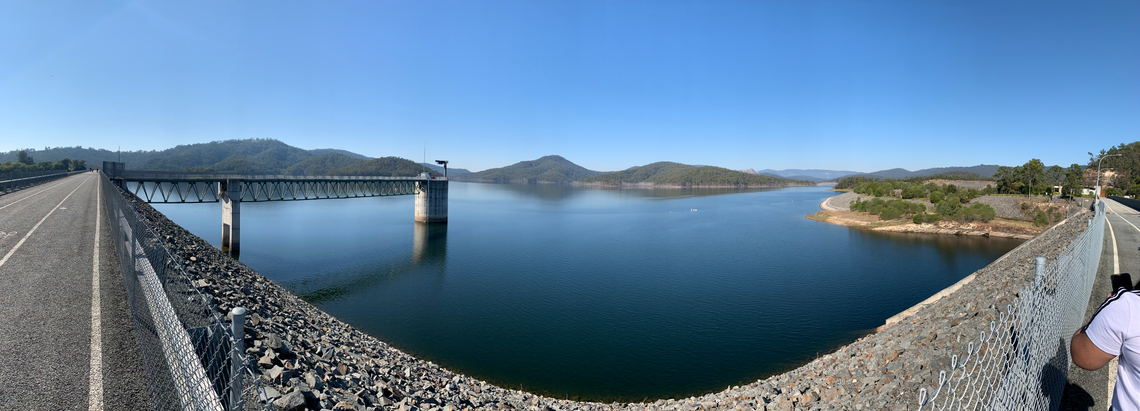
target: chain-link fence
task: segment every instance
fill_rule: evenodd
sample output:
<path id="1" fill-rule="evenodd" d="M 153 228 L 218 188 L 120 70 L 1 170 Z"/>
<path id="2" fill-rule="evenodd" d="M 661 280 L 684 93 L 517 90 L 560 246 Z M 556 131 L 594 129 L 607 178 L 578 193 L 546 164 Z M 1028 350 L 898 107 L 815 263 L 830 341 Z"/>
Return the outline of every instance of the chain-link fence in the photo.
<path id="1" fill-rule="evenodd" d="M 227 315 L 234 321 L 226 322 L 208 295 L 197 289 L 179 260 L 173 256 L 158 236 L 137 214 L 134 203 L 126 200 L 118 188 L 103 174 L 101 182 L 115 244 L 118 254 L 139 347 L 141 362 L 145 369 L 153 410 L 207 410 L 211 411 L 272 409 L 257 378 L 250 369 L 250 359 L 244 354 L 244 310 L 239 308 Z"/>
<path id="2" fill-rule="evenodd" d="M 919 394 L 919 409 L 942 410 L 1058 410 L 1070 363 L 1069 339 L 1083 319 L 1101 256 L 1105 221 L 1105 204 L 1101 202 L 1096 205 L 1094 218 L 1088 221 L 1088 228 L 1051 263 L 1047 264 L 1045 258 L 1037 257 L 1034 282 L 1019 293 L 1019 297 L 991 324 L 989 332 L 982 331 L 978 341 L 969 344 L 967 352 L 952 357 L 949 369 L 940 373 L 937 387 L 930 391 L 922 389 Z"/>

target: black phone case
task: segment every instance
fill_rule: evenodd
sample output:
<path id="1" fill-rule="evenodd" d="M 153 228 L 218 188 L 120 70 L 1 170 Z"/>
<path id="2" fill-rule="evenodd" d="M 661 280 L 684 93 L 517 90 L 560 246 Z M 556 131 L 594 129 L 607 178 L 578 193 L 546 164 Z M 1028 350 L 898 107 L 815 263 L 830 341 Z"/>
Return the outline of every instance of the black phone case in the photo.
<path id="1" fill-rule="evenodd" d="M 1115 274 L 1111 276 L 1111 282 L 1112 290 L 1114 291 L 1122 287 L 1128 290 L 1133 290 L 1134 286 L 1131 278 L 1129 273 L 1123 273 L 1119 274 Z"/>

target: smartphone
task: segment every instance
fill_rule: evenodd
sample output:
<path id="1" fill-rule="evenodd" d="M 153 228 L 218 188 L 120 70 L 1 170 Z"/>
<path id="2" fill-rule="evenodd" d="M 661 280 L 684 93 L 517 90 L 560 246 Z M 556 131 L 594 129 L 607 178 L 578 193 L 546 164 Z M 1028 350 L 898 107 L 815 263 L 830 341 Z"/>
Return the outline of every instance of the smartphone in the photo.
<path id="1" fill-rule="evenodd" d="M 1122 273 L 1120 274 L 1115 274 L 1111 275 L 1111 286 L 1113 291 L 1114 291 L 1122 287 L 1128 290 L 1133 290 L 1134 286 L 1129 273 Z"/>

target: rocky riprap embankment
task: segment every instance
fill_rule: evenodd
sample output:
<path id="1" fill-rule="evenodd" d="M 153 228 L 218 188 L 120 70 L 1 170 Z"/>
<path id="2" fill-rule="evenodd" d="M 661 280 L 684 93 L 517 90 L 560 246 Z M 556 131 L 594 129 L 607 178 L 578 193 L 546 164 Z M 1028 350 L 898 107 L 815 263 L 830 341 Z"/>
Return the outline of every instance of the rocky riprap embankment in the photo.
<path id="1" fill-rule="evenodd" d="M 278 409 L 445 411 L 470 409 L 559 411 L 644 410 L 901 410 L 914 408 L 920 388 L 936 385 L 938 372 L 948 367 L 951 356 L 962 353 L 1032 279 L 1035 256 L 1046 256 L 1051 262 L 1086 226 L 1087 212 L 1039 235 L 975 274 L 974 281 L 913 315 L 794 370 L 756 382 L 699 397 L 630 404 L 608 404 L 560 400 L 502 388 L 460 375 L 403 353 L 322 312 L 173 223 L 147 205 L 140 203 L 139 210 L 183 263 L 202 291 L 211 294 L 224 314 L 237 305 L 247 308 L 246 343 L 253 367 L 261 375 Z"/>

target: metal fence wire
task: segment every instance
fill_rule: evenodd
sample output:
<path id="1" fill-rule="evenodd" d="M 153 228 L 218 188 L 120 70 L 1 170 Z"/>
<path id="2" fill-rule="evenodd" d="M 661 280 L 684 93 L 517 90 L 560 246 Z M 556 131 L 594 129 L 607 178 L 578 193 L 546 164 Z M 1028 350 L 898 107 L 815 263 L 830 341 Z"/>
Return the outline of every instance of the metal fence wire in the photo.
<path id="1" fill-rule="evenodd" d="M 1105 204 L 1098 201 L 1093 219 L 1088 221 L 1088 228 L 1049 265 L 1043 257 L 1037 257 L 1034 281 L 1020 292 L 1018 298 L 991 324 L 989 332 L 981 332 L 978 340 L 968 345 L 967 352 L 952 357 L 949 369 L 940 372 L 937 386 L 931 392 L 924 388 L 919 391 L 919 410 L 1058 410 L 1070 366 L 1069 345 L 1071 334 L 1081 325 L 1086 309 L 1102 252 L 1105 220 Z"/>
<path id="2" fill-rule="evenodd" d="M 274 409 L 268 402 L 259 378 L 252 373 L 250 358 L 244 354 L 244 310 L 236 307 L 231 313 L 232 322 L 225 321 L 209 296 L 198 290 L 180 262 L 165 246 L 159 237 L 138 215 L 135 207 L 105 175 L 101 175 L 101 184 L 124 280 L 143 367 L 147 378 L 153 410 L 188 410 L 219 411 Z"/>

